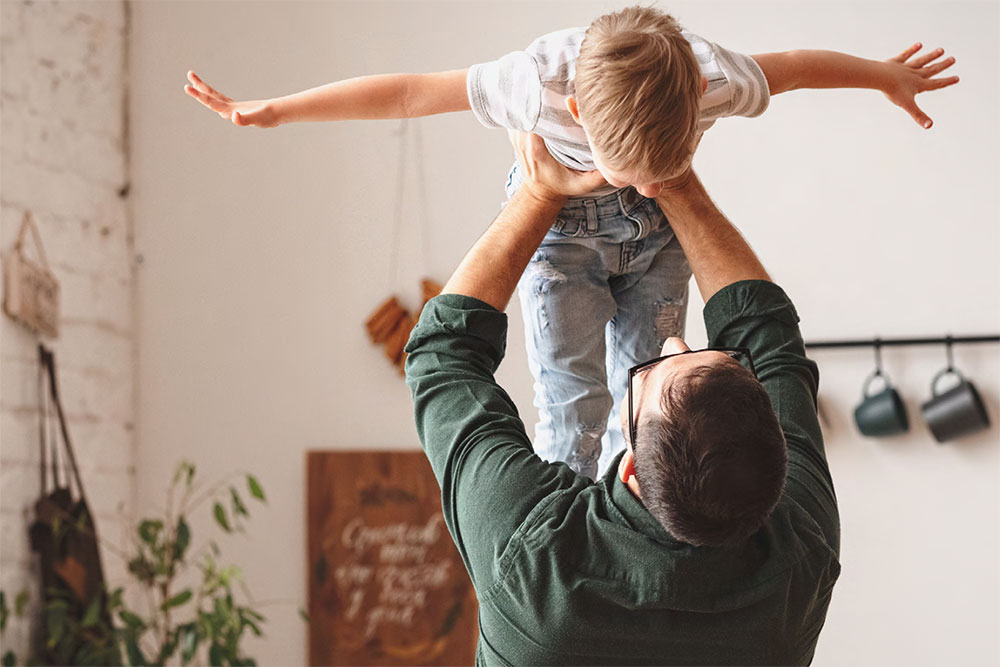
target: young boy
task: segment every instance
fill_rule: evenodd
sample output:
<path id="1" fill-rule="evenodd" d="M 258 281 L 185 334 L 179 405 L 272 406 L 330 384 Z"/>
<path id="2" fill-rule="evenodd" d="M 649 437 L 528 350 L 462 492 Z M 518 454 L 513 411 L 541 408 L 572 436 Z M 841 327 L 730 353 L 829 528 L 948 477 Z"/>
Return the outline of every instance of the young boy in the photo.
<path id="1" fill-rule="evenodd" d="M 541 135 L 555 160 L 580 171 L 598 170 L 607 181 L 588 195 L 568 202 L 520 281 L 519 292 L 540 419 L 535 431 L 534 448 L 544 459 L 566 462 L 576 471 L 594 478 L 624 446 L 618 415 L 612 413 L 625 391 L 627 368 L 657 355 L 666 337 L 683 336 L 690 269 L 665 217 L 653 200 L 667 180 L 686 171 L 702 133 L 723 116 L 758 116 L 767 108 L 770 96 L 799 88 L 870 88 L 879 90 L 926 129 L 932 122 L 915 104 L 914 95 L 958 83 L 958 77 L 934 77 L 955 62 L 939 49 L 917 56 L 922 46 L 915 44 L 887 62 L 871 61 L 829 51 L 796 51 L 748 56 L 729 51 L 681 28 L 671 17 L 653 8 L 633 7 L 600 17 L 588 27 L 553 32 L 536 39 L 528 48 L 467 69 L 427 74 L 388 74 L 349 79 L 275 99 L 237 102 L 217 92 L 190 71 L 186 93 L 239 126 L 272 127 L 291 122 L 414 117 L 471 109 L 482 124 Z M 516 163 L 508 175 L 506 193 L 510 197 L 521 182 Z"/>

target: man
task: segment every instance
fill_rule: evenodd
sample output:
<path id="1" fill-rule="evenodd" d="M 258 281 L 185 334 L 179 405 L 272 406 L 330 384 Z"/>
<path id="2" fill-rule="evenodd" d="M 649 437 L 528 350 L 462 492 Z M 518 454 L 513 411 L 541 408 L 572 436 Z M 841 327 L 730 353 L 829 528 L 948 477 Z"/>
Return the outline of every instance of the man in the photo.
<path id="1" fill-rule="evenodd" d="M 474 584 L 480 607 L 477 664 L 809 664 L 839 571 L 839 518 L 816 413 L 817 369 L 805 355 L 794 306 L 770 278 L 748 245 L 710 200 L 692 173 L 658 198 L 685 253 L 706 303 L 704 317 L 713 350 L 691 352 L 679 338 L 666 341 L 662 358 L 633 369 L 622 420 L 628 448 L 597 483 L 535 456 L 514 404 L 492 377 L 505 352 L 506 320 L 503 312 L 524 268 L 569 195 L 593 190 L 600 175 L 574 172 L 555 164 L 537 136 L 512 136 L 525 183 L 462 262 L 439 296 L 427 304 L 408 344 L 407 380 L 412 392 L 418 431 L 442 490 L 443 514 Z"/>

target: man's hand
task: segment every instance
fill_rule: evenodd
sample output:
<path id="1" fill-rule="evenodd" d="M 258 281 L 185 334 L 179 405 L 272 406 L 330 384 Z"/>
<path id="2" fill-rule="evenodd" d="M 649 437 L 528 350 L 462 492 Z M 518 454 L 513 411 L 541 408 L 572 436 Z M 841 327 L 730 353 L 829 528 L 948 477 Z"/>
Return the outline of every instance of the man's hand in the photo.
<path id="1" fill-rule="evenodd" d="M 922 55 L 915 55 L 922 49 L 922 44 L 915 43 L 896 56 L 886 61 L 888 80 L 882 90 L 886 97 L 893 103 L 905 110 L 922 128 L 929 129 L 934 122 L 916 105 L 914 98 L 917 94 L 946 87 L 958 83 L 960 77 L 954 76 L 933 78 L 938 74 L 953 65 L 955 61 L 954 56 L 938 60 L 944 54 L 944 50 L 939 48 Z"/>
<path id="2" fill-rule="evenodd" d="M 265 128 L 275 127 L 281 124 L 270 100 L 261 100 L 238 102 L 220 93 L 199 78 L 192 70 L 186 75 L 191 84 L 184 87 L 186 93 L 208 108 L 218 113 L 220 117 L 231 120 L 235 124 L 241 126 L 251 126 Z"/>
<path id="3" fill-rule="evenodd" d="M 507 131 L 520 167 L 523 181 L 520 190 L 524 190 L 526 194 L 544 201 L 563 201 L 569 196 L 582 195 L 590 192 L 606 182 L 599 171 L 580 172 L 568 168 L 556 162 L 549 152 L 542 138 L 537 135 L 514 131 Z"/>
<path id="4" fill-rule="evenodd" d="M 498 216 L 465 257 L 444 287 L 441 294 L 459 294 L 477 298 L 500 310 L 504 310 L 526 266 L 555 220 L 568 196 L 588 193 L 604 181 L 599 172 L 578 172 L 560 165 L 551 157 L 542 139 L 536 135 L 511 132 L 510 137 L 522 174 L 522 184 Z"/>
<path id="5" fill-rule="evenodd" d="M 753 251 L 739 232 L 716 207 L 693 170 L 688 169 L 685 173 L 671 181 L 655 199 L 668 219 L 679 243 L 683 249 L 703 298 L 707 302 L 723 287 L 742 280 L 771 280 Z"/>

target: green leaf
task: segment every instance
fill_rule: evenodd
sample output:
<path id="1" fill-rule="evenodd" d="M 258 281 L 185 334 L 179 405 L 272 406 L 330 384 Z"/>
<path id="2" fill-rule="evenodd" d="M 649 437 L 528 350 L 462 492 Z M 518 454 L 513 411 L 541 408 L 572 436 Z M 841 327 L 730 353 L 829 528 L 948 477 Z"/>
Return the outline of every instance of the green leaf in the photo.
<path id="1" fill-rule="evenodd" d="M 260 628 L 252 617 L 247 613 L 249 610 L 245 608 L 239 609 L 239 616 L 241 624 L 242 625 L 250 628 L 254 635 L 258 637 L 262 635 Z"/>
<path id="2" fill-rule="evenodd" d="M 119 587 L 110 593 L 107 604 L 108 610 L 114 610 L 122 605 L 123 588 Z"/>
<path id="3" fill-rule="evenodd" d="M 223 598 L 215 598 L 214 605 L 215 613 L 222 623 L 228 622 L 231 616 L 231 605 L 227 599 Z"/>
<path id="4" fill-rule="evenodd" d="M 225 510 L 219 502 L 215 502 L 213 510 L 215 519 L 218 524 L 227 532 L 232 532 Z"/>
<path id="5" fill-rule="evenodd" d="M 198 644 L 200 638 L 197 630 L 197 626 L 194 622 L 178 627 L 178 635 L 180 639 L 182 663 L 186 665 L 193 659 L 197 651 Z"/>
<path id="6" fill-rule="evenodd" d="M 186 485 L 190 488 L 195 472 L 195 465 L 192 461 L 184 460 L 179 463 L 174 475 L 173 482 L 175 484 L 179 482 L 183 479 Z"/>
<path id="7" fill-rule="evenodd" d="M 62 639 L 65 633 L 66 627 L 66 610 L 61 608 L 52 608 L 47 611 L 46 616 L 46 635 L 48 644 L 50 648 L 55 647 Z"/>
<path id="8" fill-rule="evenodd" d="M 214 667 L 223 665 L 224 653 L 223 647 L 218 644 L 214 643 L 209 647 L 209 664 Z"/>
<path id="9" fill-rule="evenodd" d="M 135 667 L 144 667 L 147 663 L 145 657 L 139 647 L 135 637 L 127 637 L 125 643 L 129 664 Z"/>
<path id="10" fill-rule="evenodd" d="M 233 581 L 238 581 L 242 579 L 242 570 L 236 565 L 229 565 L 219 570 L 218 577 L 220 584 L 228 589 Z"/>
<path id="11" fill-rule="evenodd" d="M 137 615 L 127 610 L 124 609 L 119 612 L 119 616 L 123 622 L 127 625 L 130 630 L 135 631 L 139 631 L 143 630 L 147 627 L 145 622 Z"/>
<path id="12" fill-rule="evenodd" d="M 128 570 L 141 582 L 147 585 L 151 585 L 155 576 L 155 566 L 141 555 L 128 562 Z"/>
<path id="13" fill-rule="evenodd" d="M 261 614 L 255 610 L 249 607 L 245 607 L 240 611 L 253 619 L 260 622 L 266 621 L 266 617 Z"/>
<path id="14" fill-rule="evenodd" d="M 257 499 L 263 502 L 266 502 L 265 494 L 258 480 L 252 475 L 248 474 L 247 479 L 248 487 L 252 496 Z"/>
<path id="15" fill-rule="evenodd" d="M 250 516 L 238 493 L 235 487 L 230 487 L 232 511 L 234 516 Z"/>
<path id="16" fill-rule="evenodd" d="M 142 541 L 150 545 L 154 545 L 157 537 L 162 529 L 164 524 L 161 520 L 150 520 L 148 519 L 141 522 L 138 529 L 138 533 Z"/>
<path id="17" fill-rule="evenodd" d="M 172 656 L 176 650 L 177 646 L 177 641 L 176 636 L 173 636 L 164 643 L 156 660 L 157 664 L 162 664 L 166 663 L 168 658 Z"/>
<path id="18" fill-rule="evenodd" d="M 184 516 L 180 516 L 177 526 L 173 552 L 174 560 L 183 560 L 183 556 L 191 541 L 191 534 L 189 526 Z"/>
<path id="19" fill-rule="evenodd" d="M 81 622 L 82 628 L 89 628 L 97 625 L 100 618 L 101 604 L 101 595 L 96 595 L 89 604 Z"/>
<path id="20" fill-rule="evenodd" d="M 163 611 L 182 605 L 189 601 L 192 597 L 192 592 L 189 588 L 173 596 L 162 603 L 160 607 Z"/>
<path id="21" fill-rule="evenodd" d="M 19 617 L 23 615 L 28 603 L 30 600 L 30 595 L 27 590 L 22 590 L 16 595 L 14 606 L 14 614 Z"/>
<path id="22" fill-rule="evenodd" d="M 2 661 L 2 667 L 13 667 L 16 665 L 17 661 L 15 654 L 10 649 L 7 652 L 3 654 Z"/>
<path id="23" fill-rule="evenodd" d="M 306 623 L 310 623 L 311 621 L 310 615 L 308 613 L 305 609 L 300 607 L 298 610 L 298 613 L 302 620 L 306 622 Z"/>

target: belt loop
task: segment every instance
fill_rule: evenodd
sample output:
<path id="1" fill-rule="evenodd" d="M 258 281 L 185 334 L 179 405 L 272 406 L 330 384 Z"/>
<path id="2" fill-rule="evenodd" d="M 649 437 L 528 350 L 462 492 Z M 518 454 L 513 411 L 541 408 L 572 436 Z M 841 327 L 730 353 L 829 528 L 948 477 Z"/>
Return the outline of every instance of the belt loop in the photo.
<path id="1" fill-rule="evenodd" d="M 598 229 L 598 221 L 596 207 L 596 203 L 594 199 L 588 198 L 583 201 L 586 213 L 586 232 L 590 234 L 596 233 Z"/>
<path id="2" fill-rule="evenodd" d="M 626 187 L 618 191 L 618 196 L 622 214 L 626 214 L 635 206 L 638 201 L 638 192 L 632 187 Z"/>

